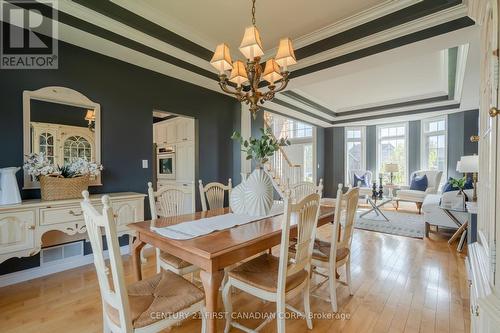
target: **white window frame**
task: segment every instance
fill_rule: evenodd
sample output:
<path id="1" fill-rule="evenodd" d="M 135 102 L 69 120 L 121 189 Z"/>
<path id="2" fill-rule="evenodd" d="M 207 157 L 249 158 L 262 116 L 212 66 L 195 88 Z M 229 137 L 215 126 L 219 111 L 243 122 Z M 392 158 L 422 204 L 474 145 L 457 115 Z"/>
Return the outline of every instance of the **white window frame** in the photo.
<path id="1" fill-rule="evenodd" d="M 347 153 L 347 146 L 348 142 L 357 142 L 361 141 L 361 153 L 362 159 L 361 166 L 362 164 L 362 169 L 366 170 L 367 159 L 366 152 L 366 126 L 353 126 L 349 127 L 345 127 L 344 132 L 344 149 L 345 153 L 344 166 L 345 173 L 344 178 L 345 176 L 344 184 L 350 184 L 351 180 L 349 178 L 348 158 Z M 353 130 L 361 130 L 361 139 L 356 139 L 352 138 L 348 139 L 348 132 Z"/>
<path id="2" fill-rule="evenodd" d="M 442 184 L 447 179 L 448 153 L 448 126 L 447 115 L 435 117 L 421 120 L 421 164 L 420 166 L 421 170 L 428 170 L 428 143 L 427 139 L 429 136 L 444 135 L 445 139 L 445 170 L 439 170 L 443 172 L 441 179 Z M 430 132 L 426 132 L 426 124 L 433 122 L 440 121 L 444 119 L 445 126 L 444 130 Z"/>
<path id="3" fill-rule="evenodd" d="M 375 181 L 380 178 L 379 176 L 382 169 L 380 153 L 381 130 L 385 128 L 398 127 L 405 127 L 405 136 L 387 136 L 383 138 L 384 140 L 391 139 L 399 139 L 404 138 L 405 142 L 405 167 L 407 174 L 404 180 L 405 183 L 397 185 L 407 185 L 409 180 L 409 135 L 409 129 L 408 122 L 402 122 L 400 123 L 392 123 L 380 125 L 376 125 L 376 139 L 377 137 L 376 146 L 376 169 L 375 176 L 376 178 L 372 181 Z"/>

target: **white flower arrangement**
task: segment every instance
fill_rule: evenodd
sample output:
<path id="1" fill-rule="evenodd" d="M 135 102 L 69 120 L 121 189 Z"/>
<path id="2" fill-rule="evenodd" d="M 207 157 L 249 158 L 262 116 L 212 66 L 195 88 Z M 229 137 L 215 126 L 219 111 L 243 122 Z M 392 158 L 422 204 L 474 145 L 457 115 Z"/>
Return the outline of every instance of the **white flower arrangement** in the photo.
<path id="1" fill-rule="evenodd" d="M 40 176 L 60 176 L 64 178 L 72 178 L 85 175 L 96 176 L 103 170 L 103 166 L 94 162 L 90 162 L 83 158 L 77 158 L 69 164 L 62 167 L 51 164 L 49 160 L 46 157 L 44 153 L 37 154 L 35 153 L 30 153 L 27 157 L 23 167 L 26 172 L 35 179 L 39 180 Z"/>

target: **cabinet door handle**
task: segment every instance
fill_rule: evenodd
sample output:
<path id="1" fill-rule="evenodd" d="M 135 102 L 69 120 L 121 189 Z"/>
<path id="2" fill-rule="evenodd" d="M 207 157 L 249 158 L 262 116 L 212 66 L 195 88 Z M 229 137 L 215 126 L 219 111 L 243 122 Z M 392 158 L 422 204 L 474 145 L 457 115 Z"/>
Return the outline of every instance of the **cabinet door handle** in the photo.
<path id="1" fill-rule="evenodd" d="M 29 225 L 27 228 L 30 230 L 34 230 L 35 229 L 35 225 Z"/>
<path id="2" fill-rule="evenodd" d="M 499 114 L 500 114 L 500 110 L 499 109 L 495 107 L 491 107 L 489 111 L 489 113 L 490 117 L 494 118 L 495 117 Z"/>
<path id="3" fill-rule="evenodd" d="M 72 209 L 71 211 L 70 209 L 69 214 L 76 217 L 78 216 L 82 216 L 83 214 L 83 212 L 77 213 L 75 213 Z"/>

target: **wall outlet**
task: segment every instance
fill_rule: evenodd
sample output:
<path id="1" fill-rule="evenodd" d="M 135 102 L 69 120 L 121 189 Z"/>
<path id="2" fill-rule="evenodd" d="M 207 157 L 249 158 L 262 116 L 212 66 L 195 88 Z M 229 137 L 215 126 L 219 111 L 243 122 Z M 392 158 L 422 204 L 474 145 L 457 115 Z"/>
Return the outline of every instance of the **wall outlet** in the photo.
<path id="1" fill-rule="evenodd" d="M 142 160 L 142 167 L 143 169 L 147 169 L 148 167 L 148 160 Z"/>

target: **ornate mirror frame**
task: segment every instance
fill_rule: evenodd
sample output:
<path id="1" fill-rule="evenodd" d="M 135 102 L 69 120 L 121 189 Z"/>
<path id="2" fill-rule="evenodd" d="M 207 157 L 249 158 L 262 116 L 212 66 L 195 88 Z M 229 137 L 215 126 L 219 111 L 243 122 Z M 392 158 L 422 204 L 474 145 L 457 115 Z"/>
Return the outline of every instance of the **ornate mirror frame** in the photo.
<path id="1" fill-rule="evenodd" d="M 60 104 L 89 109 L 94 110 L 95 114 L 95 162 L 101 165 L 101 127 L 100 104 L 94 102 L 79 92 L 70 88 L 54 86 L 49 86 L 33 91 L 23 91 L 23 143 L 24 161 L 26 160 L 26 156 L 31 153 L 31 101 L 35 100 Z M 24 185 L 23 189 L 36 189 L 40 187 L 38 181 L 33 181 L 25 171 L 24 176 Z M 102 185 L 100 174 L 95 180 L 91 182 L 90 186 L 98 186 Z"/>

